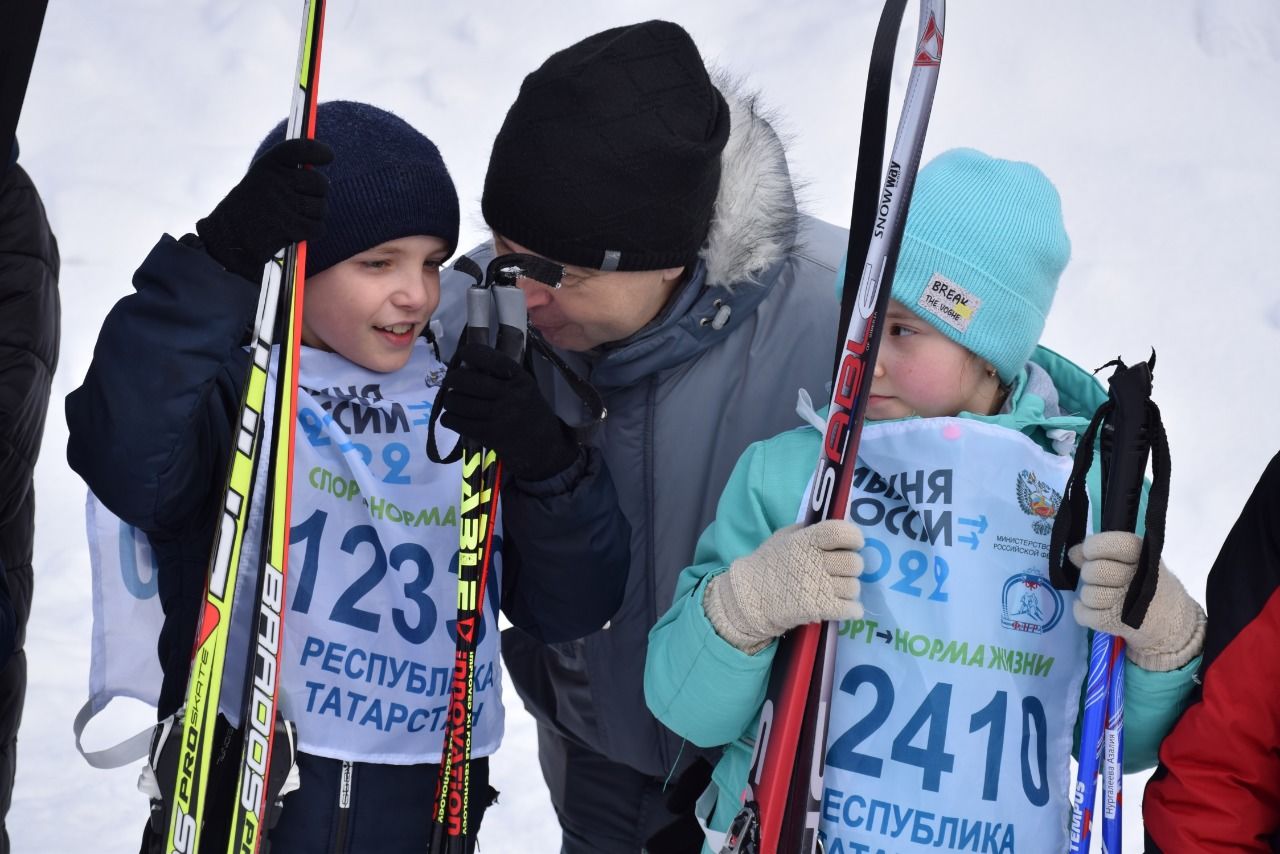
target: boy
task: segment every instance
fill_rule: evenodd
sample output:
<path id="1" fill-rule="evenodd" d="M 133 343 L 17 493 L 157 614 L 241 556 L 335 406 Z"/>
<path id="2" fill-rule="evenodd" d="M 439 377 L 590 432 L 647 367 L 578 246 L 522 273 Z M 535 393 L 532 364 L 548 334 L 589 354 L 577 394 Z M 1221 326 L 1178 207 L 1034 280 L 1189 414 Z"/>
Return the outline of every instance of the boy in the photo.
<path id="1" fill-rule="evenodd" d="M 264 263 L 285 244 L 307 240 L 287 613 L 281 679 L 282 709 L 298 726 L 300 792 L 290 795 L 270 837 L 273 851 L 426 851 L 442 739 L 444 690 L 427 676 L 452 662 L 451 609 L 456 609 L 456 582 L 449 570 L 458 542 L 455 516 L 460 469 L 429 463 L 424 448 L 428 416 L 445 371 L 423 333 L 439 300 L 439 270 L 458 240 L 458 204 L 452 181 L 434 144 L 398 117 L 365 103 L 329 102 L 318 107 L 316 140 L 283 141 L 283 122 L 265 138 L 244 178 L 190 236 L 162 239 L 135 276 L 136 293 L 121 300 L 106 319 L 85 384 L 68 397 L 69 460 L 109 510 L 148 535 L 155 557 L 165 624 L 158 644 L 164 675 L 157 712 L 162 721 L 179 711 L 248 355 L 243 348 Z M 598 571 L 582 573 L 565 549 L 507 547 L 486 611 L 491 629 L 498 592 L 511 619 L 545 641 L 567 640 L 600 627 L 616 608 L 625 579 L 625 551 L 590 555 Z M 508 541 L 582 544 L 571 535 L 579 525 L 618 526 L 622 532 L 601 542 L 626 542 L 626 529 L 610 490 L 565 488 L 536 506 L 545 511 L 526 531 L 505 531 Z M 495 630 L 479 641 L 471 826 L 491 801 L 487 759 L 502 737 L 502 711 Z M 536 473 L 548 478 L 599 465 L 577 447 L 565 470 Z M 211 773 L 233 773 L 239 749 L 232 729 L 224 759 Z M 554 416 L 525 402 L 531 423 Z M 160 845 L 161 828 L 149 828 L 143 847 Z M 223 710 L 238 710 L 238 701 L 224 696 Z"/>

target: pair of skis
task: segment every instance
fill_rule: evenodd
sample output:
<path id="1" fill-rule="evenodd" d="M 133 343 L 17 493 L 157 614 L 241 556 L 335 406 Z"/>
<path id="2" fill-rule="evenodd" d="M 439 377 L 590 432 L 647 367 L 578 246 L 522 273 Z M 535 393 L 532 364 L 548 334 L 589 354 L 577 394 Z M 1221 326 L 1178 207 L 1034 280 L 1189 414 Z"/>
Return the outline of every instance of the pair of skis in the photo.
<path id="1" fill-rule="evenodd" d="M 226 844 L 227 853 L 252 854 L 260 850 L 279 803 L 268 803 L 273 752 L 278 736 L 295 741 L 293 725 L 279 718 L 278 683 L 286 590 L 299 349 L 305 274 L 305 243 L 283 249 L 265 268 L 254 329 L 250 371 L 242 396 L 236 440 L 224 493 L 223 509 L 210 560 L 204 605 L 199 619 L 180 730 L 177 772 L 164 826 L 165 854 L 191 854 L 201 851 L 213 760 L 214 740 L 234 598 L 241 590 L 240 559 L 258 475 L 269 360 L 277 341 L 276 385 L 263 531 L 253 609 L 255 636 L 246 670 L 241 722 L 244 738 Z M 493 451 L 464 440 L 460 442 L 463 476 L 459 526 L 458 601 L 455 654 L 430 849 L 438 854 L 469 852 L 475 831 L 469 825 L 471 738 L 474 702 L 475 660 L 490 565 L 502 468 Z M 524 297 L 515 282 L 524 275 L 557 287 L 563 271 L 558 266 L 532 256 L 502 256 L 482 275 L 470 259 L 459 259 L 458 268 L 474 274 L 478 285 L 469 290 L 466 341 L 489 342 L 491 297 L 498 307 L 497 349 L 519 362 L 523 355 L 527 328 Z M 286 138 L 314 138 L 325 0 L 306 0 L 296 82 Z"/>
<path id="2" fill-rule="evenodd" d="M 263 418 L 270 359 L 276 343 L 275 394 L 263 517 L 264 521 L 253 607 L 254 636 L 246 666 L 241 725 L 244 734 L 225 845 L 228 854 L 251 854 L 260 850 L 272 811 L 279 805 L 268 802 L 268 784 L 277 737 L 293 738 L 292 725 L 279 720 L 278 681 L 286 588 L 295 413 L 306 256 L 306 244 L 295 244 L 283 250 L 265 267 L 251 346 L 251 364 L 243 393 L 220 519 L 209 564 L 204 605 L 198 623 L 183 715 L 177 728 L 180 748 L 173 791 L 168 794 L 163 846 L 166 854 L 193 854 L 200 851 L 209 802 L 217 722 L 234 598 L 248 592 L 241 576 L 240 560 L 259 473 Z M 306 0 L 297 69 L 286 138 L 314 138 L 325 0 Z"/>
<path id="3" fill-rule="evenodd" d="M 895 268 L 941 63 L 945 12 L 945 0 L 922 0 L 916 46 L 902 114 L 882 187 L 875 193 L 881 174 L 894 48 L 907 0 L 887 0 L 874 41 L 866 96 L 842 300 L 841 343 L 837 353 L 827 427 L 803 524 L 846 516 L 862 423 Z M 787 854 L 818 851 L 827 730 L 834 673 L 835 639 L 828 623 L 803 626 L 783 637 L 776 654 L 757 733 L 743 808 L 731 824 L 721 854 Z"/>

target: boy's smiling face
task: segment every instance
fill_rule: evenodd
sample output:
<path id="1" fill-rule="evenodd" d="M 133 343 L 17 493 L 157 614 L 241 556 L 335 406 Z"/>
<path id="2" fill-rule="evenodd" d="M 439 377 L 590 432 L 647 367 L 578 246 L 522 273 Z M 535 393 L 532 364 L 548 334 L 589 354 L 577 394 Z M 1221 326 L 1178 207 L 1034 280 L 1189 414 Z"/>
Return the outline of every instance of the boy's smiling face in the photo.
<path id="1" fill-rule="evenodd" d="M 446 242 L 438 237 L 418 235 L 391 240 L 360 253 L 306 279 L 301 340 L 309 346 L 338 353 L 357 365 L 376 372 L 393 372 L 406 365 L 415 343 L 438 304 L 440 292 L 440 269 L 449 254 Z"/>
<path id="2" fill-rule="evenodd" d="M 998 378 L 990 374 L 990 367 L 979 357 L 944 335 L 897 300 L 890 300 L 875 366 L 871 391 L 865 414 L 867 418 L 875 420 L 899 419 L 915 415 L 922 417 L 954 416 L 963 411 L 991 415 L 1003 398 Z"/>

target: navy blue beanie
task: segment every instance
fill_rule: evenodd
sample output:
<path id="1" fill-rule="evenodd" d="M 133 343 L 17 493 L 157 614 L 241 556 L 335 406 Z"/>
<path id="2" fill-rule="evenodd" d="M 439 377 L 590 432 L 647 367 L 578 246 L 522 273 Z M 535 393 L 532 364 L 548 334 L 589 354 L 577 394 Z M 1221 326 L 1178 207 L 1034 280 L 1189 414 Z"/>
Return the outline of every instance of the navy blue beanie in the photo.
<path id="1" fill-rule="evenodd" d="M 316 138 L 334 149 L 333 162 L 317 168 L 329 178 L 328 211 L 324 237 L 308 242 L 307 275 L 314 275 L 350 257 L 389 240 L 420 234 L 443 238 L 451 255 L 458 244 L 459 208 L 456 190 L 438 148 L 426 137 L 393 113 L 360 102 L 332 101 L 318 104 Z M 253 156 L 255 161 L 285 137 L 285 121 L 280 122 L 264 139 Z"/>

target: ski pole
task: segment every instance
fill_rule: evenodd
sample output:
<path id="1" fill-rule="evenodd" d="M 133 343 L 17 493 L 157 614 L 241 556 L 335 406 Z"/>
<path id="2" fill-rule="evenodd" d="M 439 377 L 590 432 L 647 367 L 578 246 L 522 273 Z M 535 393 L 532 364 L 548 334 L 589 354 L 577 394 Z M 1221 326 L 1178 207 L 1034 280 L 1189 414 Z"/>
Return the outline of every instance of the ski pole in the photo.
<path id="1" fill-rule="evenodd" d="M 1103 734 L 1103 771 L 1102 845 L 1104 854 L 1120 854 L 1122 847 L 1122 800 L 1124 673 L 1124 639 L 1116 637 L 1112 645 L 1113 649 L 1105 730 Z"/>
<path id="2" fill-rule="evenodd" d="M 468 854 L 475 836 L 469 822 L 471 744 L 474 719 L 476 657 L 490 567 L 501 482 L 501 463 L 492 450 L 464 438 L 458 444 L 462 465 L 462 492 L 459 517 L 458 595 L 454 658 L 444 741 L 433 811 L 432 854 Z M 477 280 L 466 292 L 467 322 L 463 336 L 464 343 L 489 345 L 496 312 L 496 349 L 519 363 L 524 354 L 527 325 L 525 297 L 516 284 L 521 277 L 533 278 L 552 287 L 558 287 L 564 268 L 534 256 L 512 254 L 495 257 L 482 277 L 478 265 L 464 255 L 454 265 Z"/>
<path id="3" fill-rule="evenodd" d="M 1121 616 L 1126 625 L 1140 626 L 1155 589 L 1168 491 L 1168 453 L 1158 409 L 1150 398 L 1155 355 L 1147 362 L 1127 366 L 1118 359 L 1102 367 L 1117 367 L 1108 381 L 1109 395 L 1080 439 L 1073 468 L 1054 527 L 1050 545 L 1050 574 L 1056 588 L 1074 590 L 1079 583 L 1079 569 L 1070 565 L 1066 556 L 1067 544 L 1082 542 L 1087 529 L 1088 512 L 1087 475 L 1093 459 L 1095 437 L 1099 436 L 1102 471 L 1102 531 L 1137 531 L 1148 459 L 1154 460 L 1140 563 L 1127 593 Z M 1082 723 L 1078 772 L 1073 794 L 1069 852 L 1087 852 L 1091 834 L 1100 764 L 1103 778 L 1103 848 L 1110 854 L 1119 854 L 1121 845 L 1124 673 L 1124 639 L 1097 631 L 1093 638 Z"/>

